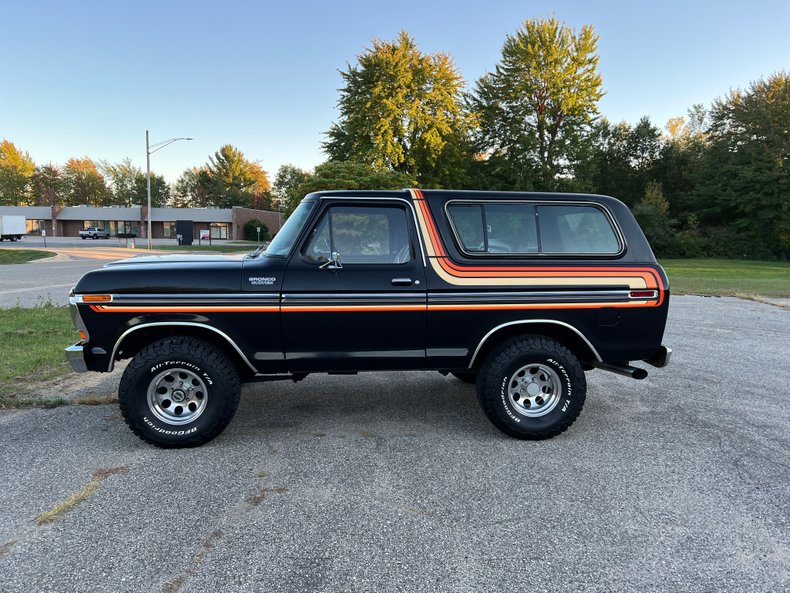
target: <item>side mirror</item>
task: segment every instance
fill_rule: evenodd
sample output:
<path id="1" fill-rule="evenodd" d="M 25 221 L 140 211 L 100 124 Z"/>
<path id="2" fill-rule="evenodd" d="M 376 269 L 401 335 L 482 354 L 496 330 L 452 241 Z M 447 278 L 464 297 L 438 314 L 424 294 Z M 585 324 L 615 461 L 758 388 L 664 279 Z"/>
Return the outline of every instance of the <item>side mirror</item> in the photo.
<path id="1" fill-rule="evenodd" d="M 322 269 L 335 270 L 343 268 L 341 260 L 341 256 L 338 252 L 334 251 L 331 254 L 331 259 L 320 265 L 319 268 Z"/>

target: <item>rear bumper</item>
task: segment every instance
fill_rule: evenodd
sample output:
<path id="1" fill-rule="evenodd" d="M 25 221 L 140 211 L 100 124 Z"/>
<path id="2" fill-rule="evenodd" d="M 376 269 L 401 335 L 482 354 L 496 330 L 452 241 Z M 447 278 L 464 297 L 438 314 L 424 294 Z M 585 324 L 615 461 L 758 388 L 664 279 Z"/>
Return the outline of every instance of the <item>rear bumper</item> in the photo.
<path id="1" fill-rule="evenodd" d="M 672 352 L 672 349 L 665 346 L 661 345 L 657 351 L 649 358 L 643 361 L 655 367 L 660 368 L 666 367 L 669 363 Z"/>
<path id="2" fill-rule="evenodd" d="M 80 344 L 76 344 L 66 348 L 65 351 L 66 358 L 72 368 L 76 372 L 87 372 L 88 370 L 84 355 L 84 347 Z"/>

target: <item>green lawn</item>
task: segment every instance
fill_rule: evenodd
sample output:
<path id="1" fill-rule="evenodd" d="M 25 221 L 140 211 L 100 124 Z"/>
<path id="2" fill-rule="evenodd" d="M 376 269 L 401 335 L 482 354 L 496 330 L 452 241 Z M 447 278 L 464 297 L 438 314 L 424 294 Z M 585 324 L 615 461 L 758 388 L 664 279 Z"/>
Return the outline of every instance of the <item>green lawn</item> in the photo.
<path id="1" fill-rule="evenodd" d="M 0 265 L 9 264 L 25 263 L 34 260 L 55 256 L 55 253 L 49 251 L 20 249 L 6 249 L 0 249 Z"/>
<path id="2" fill-rule="evenodd" d="M 730 296 L 790 298 L 790 262 L 771 262 L 716 259 L 668 259 L 660 262 L 668 275 L 671 289 L 674 294 L 694 294 Z"/>
<path id="3" fill-rule="evenodd" d="M 182 253 L 199 252 L 245 253 L 250 252 L 257 247 L 257 243 L 253 243 L 238 245 L 230 245 L 222 243 L 215 243 L 210 246 L 206 244 L 202 245 L 193 244 L 192 246 L 166 245 L 153 245 L 151 249 L 155 250 L 170 251 Z"/>
<path id="4" fill-rule="evenodd" d="M 0 342 L 3 346 L 3 354 L 0 358 L 0 408 L 5 404 L 14 404 L 13 397 L 35 384 L 70 372 L 70 368 L 65 360 L 64 353 L 65 347 L 78 341 L 79 337 L 72 324 L 68 307 L 47 305 L 43 307 L 0 309 Z"/>

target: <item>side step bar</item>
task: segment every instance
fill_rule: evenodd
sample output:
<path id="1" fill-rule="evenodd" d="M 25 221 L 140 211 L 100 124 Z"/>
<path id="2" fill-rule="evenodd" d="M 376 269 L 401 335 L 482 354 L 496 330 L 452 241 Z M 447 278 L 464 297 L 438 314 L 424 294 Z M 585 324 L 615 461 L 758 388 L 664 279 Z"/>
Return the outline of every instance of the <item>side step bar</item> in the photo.
<path id="1" fill-rule="evenodd" d="M 631 366 L 625 363 L 621 364 L 598 362 L 591 362 L 592 366 L 599 369 L 604 370 L 639 380 L 645 379 L 648 375 L 647 371 L 643 369 Z"/>

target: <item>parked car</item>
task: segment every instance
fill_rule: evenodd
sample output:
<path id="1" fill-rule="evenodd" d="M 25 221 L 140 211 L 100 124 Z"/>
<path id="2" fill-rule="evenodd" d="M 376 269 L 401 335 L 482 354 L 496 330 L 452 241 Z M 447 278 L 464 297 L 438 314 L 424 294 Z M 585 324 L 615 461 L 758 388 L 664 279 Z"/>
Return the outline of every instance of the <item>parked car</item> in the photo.
<path id="1" fill-rule="evenodd" d="M 109 232 L 103 228 L 95 227 L 92 226 L 78 232 L 81 239 L 91 238 L 95 240 L 100 238 L 105 239 L 109 239 Z"/>
<path id="2" fill-rule="evenodd" d="M 435 370 L 476 385 L 478 399 L 489 420 L 506 434 L 521 439 L 545 439 L 564 432 L 580 414 L 586 395 L 585 371 L 598 368 L 642 380 L 648 373 L 631 360 L 661 367 L 668 363 L 671 350 L 661 344 L 670 300 L 668 280 L 629 209 L 616 199 L 598 195 L 404 190 L 319 192 L 307 196 L 268 246 L 244 256 L 173 256 L 136 258 L 113 263 L 83 276 L 70 295 L 72 316 L 82 339 L 66 351 L 74 370 L 112 371 L 116 361 L 131 358 L 119 385 L 120 408 L 127 423 L 140 438 L 163 447 L 196 446 L 213 439 L 229 424 L 239 402 L 240 383 L 247 381 L 301 380 L 310 374 L 394 370 Z"/>

